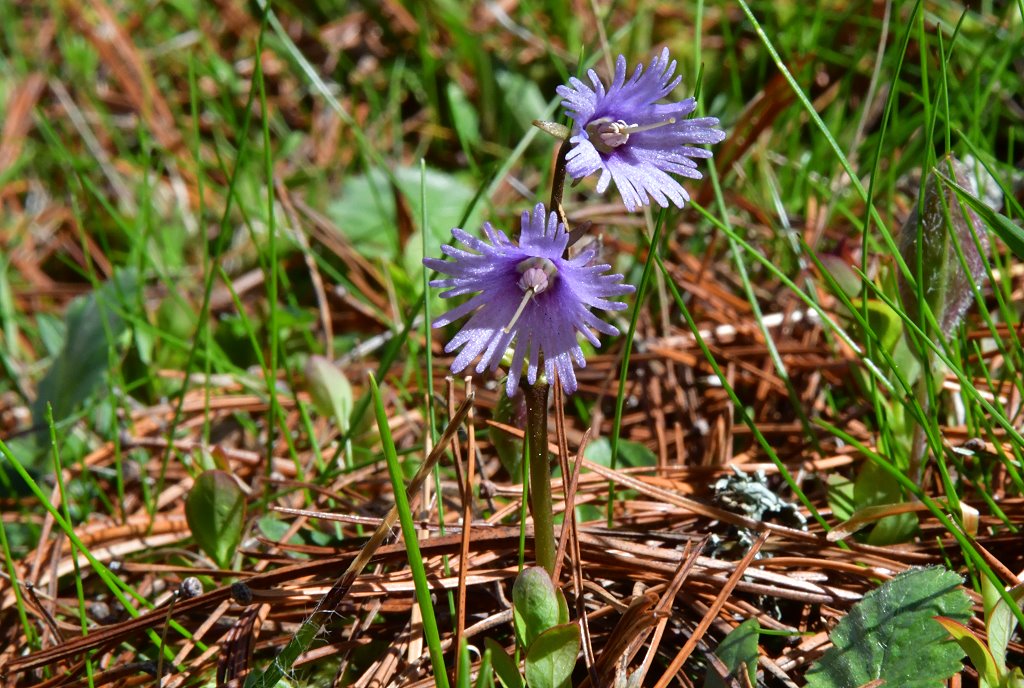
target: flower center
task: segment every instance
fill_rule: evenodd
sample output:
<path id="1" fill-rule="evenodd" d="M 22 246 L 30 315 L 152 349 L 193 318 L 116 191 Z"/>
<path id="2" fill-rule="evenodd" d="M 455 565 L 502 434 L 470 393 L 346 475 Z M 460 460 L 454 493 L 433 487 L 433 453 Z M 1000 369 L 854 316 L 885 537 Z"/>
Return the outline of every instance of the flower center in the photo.
<path id="1" fill-rule="evenodd" d="M 673 117 L 663 121 L 645 125 L 635 124 L 630 124 L 623 120 L 612 121 L 608 116 L 591 121 L 585 128 L 590 140 L 599 152 L 607 153 L 627 143 L 631 134 L 658 128 L 662 126 L 674 124 L 677 120 Z"/>
<path id="2" fill-rule="evenodd" d="M 534 256 L 523 260 L 517 266 L 517 270 L 521 275 L 518 285 L 523 291 L 538 294 L 553 286 L 557 273 L 557 266 L 548 258 Z"/>
<path id="3" fill-rule="evenodd" d="M 557 266 L 548 258 L 534 256 L 523 260 L 516 267 L 521 276 L 517 284 L 524 293 L 523 297 L 509 324 L 505 326 L 504 333 L 509 333 L 522 314 L 529 301 L 538 294 L 552 287 L 555 283 L 557 275 Z"/>

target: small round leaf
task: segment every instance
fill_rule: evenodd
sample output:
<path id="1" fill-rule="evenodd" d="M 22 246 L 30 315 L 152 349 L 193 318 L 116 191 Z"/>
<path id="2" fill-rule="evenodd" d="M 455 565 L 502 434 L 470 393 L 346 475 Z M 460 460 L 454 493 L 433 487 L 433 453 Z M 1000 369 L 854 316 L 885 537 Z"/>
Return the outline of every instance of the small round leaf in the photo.
<path id="1" fill-rule="evenodd" d="M 540 567 L 531 567 L 523 570 L 517 578 L 513 586 L 513 599 L 514 625 L 521 645 L 527 649 L 539 635 L 559 622 L 559 604 L 555 588 L 546 570 Z"/>
<path id="2" fill-rule="evenodd" d="M 232 476 L 223 470 L 207 470 L 199 475 L 188 495 L 185 506 L 186 519 L 199 547 L 221 568 L 227 568 L 241 540 L 246 508 L 245 495 Z"/>
<path id="3" fill-rule="evenodd" d="M 531 645 L 527 653 L 525 665 L 526 681 L 528 688 L 561 688 L 569 685 L 572 673 L 575 666 L 581 643 L 579 627 L 573 622 L 552 627 L 539 635 Z"/>

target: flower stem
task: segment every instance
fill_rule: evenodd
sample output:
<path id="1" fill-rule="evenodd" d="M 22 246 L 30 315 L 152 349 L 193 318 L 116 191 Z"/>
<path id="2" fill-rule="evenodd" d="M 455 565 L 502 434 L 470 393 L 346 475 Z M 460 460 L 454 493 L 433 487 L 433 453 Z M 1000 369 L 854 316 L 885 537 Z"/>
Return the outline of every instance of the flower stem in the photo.
<path id="1" fill-rule="evenodd" d="M 529 465 L 529 476 L 530 508 L 533 519 L 535 556 L 537 563 L 551 574 L 554 570 L 556 546 L 554 532 L 553 510 L 551 490 L 551 473 L 548 455 L 547 426 L 547 412 L 548 384 L 540 382 L 530 385 L 524 379 L 523 383 L 527 420 L 526 434 Z"/>
<path id="2" fill-rule="evenodd" d="M 569 224 L 562 205 L 562 200 L 564 192 L 566 173 L 567 155 L 572 146 L 568 138 L 561 142 L 553 172 L 551 195 L 548 208 L 556 212 L 560 222 L 569 230 Z"/>
<path id="3" fill-rule="evenodd" d="M 526 447 L 529 464 L 529 504 L 534 526 L 535 561 L 552 576 L 555 566 L 556 547 L 551 490 L 551 473 L 548 455 L 547 426 L 547 404 L 549 385 L 539 381 L 535 384 L 529 384 L 524 376 L 521 383 L 527 408 Z M 567 137 L 560 145 L 554 168 L 549 208 L 557 213 L 560 222 L 568 229 L 568 222 L 562 207 L 562 198 L 565 185 L 567 154 L 571 147 Z"/>

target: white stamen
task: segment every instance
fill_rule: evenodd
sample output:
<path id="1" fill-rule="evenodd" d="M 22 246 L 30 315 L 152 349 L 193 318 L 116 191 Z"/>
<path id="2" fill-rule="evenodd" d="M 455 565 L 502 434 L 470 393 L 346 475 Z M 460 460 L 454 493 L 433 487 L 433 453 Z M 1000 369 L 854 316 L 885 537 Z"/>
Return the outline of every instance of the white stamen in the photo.
<path id="1" fill-rule="evenodd" d="M 607 153 L 627 142 L 631 134 L 654 129 L 664 126 L 674 124 L 677 120 L 673 117 L 663 121 L 644 125 L 636 124 L 629 124 L 623 120 L 613 121 L 606 117 L 597 119 L 587 125 L 586 130 L 593 144 L 600 152 Z"/>
<path id="2" fill-rule="evenodd" d="M 531 289 L 525 292 L 517 310 L 508 324 L 503 328 L 503 332 L 506 334 L 510 333 L 512 328 L 520 317 L 530 299 L 537 293 Z"/>

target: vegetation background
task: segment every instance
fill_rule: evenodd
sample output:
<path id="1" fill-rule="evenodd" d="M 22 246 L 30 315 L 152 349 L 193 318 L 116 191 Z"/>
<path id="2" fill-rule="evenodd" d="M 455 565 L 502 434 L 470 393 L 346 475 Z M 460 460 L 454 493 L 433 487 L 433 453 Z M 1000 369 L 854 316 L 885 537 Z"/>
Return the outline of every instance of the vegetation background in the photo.
<path id="1" fill-rule="evenodd" d="M 474 403 L 413 509 L 448 667 L 456 666 L 454 636 L 512 647 L 507 596 L 530 542 L 519 537 L 522 499 L 516 414 L 497 375 L 447 381 L 446 335 L 427 325 L 446 306 L 426 288 L 421 258 L 438 253 L 456 225 L 474 233 L 484 219 L 512 231 L 522 210 L 547 197 L 556 144 L 530 122 L 562 117 L 554 87 L 591 66 L 604 77 L 619 52 L 634 66 L 667 45 L 689 94 L 728 131 L 685 209 L 626 214 L 615 194 L 597 197 L 590 179 L 565 194 L 571 221 L 592 221 L 605 258 L 641 288 L 617 323 L 628 334 L 589 353 L 578 393 L 552 409 L 560 458 L 587 457 L 557 509 L 576 514 L 562 585 L 577 615 L 587 615 L 586 643 L 601 681 L 643 664 L 645 683 L 695 685 L 730 672 L 714 652 L 732 628 L 752 617 L 765 629 L 753 649 L 757 685 L 804 685 L 807 668 L 829 643 L 827 632 L 864 593 L 911 565 L 941 564 L 962 575 L 977 604 L 968 628 L 984 637 L 983 579 L 1013 584 L 1024 567 L 1022 477 L 1021 216 L 1024 125 L 1024 5 L 1019 2 L 800 2 L 487 1 L 149 2 L 0 2 L 0 427 L 3 573 L 0 583 L 0 667 L 11 685 L 134 685 L 164 674 L 163 686 L 222 683 L 260 671 L 279 653 L 394 502 L 385 457 L 393 448 L 408 481 L 472 387 Z M 384 545 L 285 674 L 293 685 L 433 683 L 403 540 Z M 933 261 L 898 257 L 899 234 L 927 177 L 951 153 L 965 162 L 991 241 L 983 269 L 962 289 L 972 307 L 961 325 L 941 327 L 941 313 L 909 317 L 899 283 L 964 252 L 965 235 L 939 230 L 949 251 Z M 204 470 L 217 508 L 189 519 L 183 504 Z M 367 374 L 375 375 L 390 437 L 377 424 Z M 923 474 L 913 471 L 915 442 L 928 448 Z M 1019 666 L 1021 646 L 1009 641 L 1006 657 Z M 858 527 L 834 528 L 858 512 Z M 193 576 L 201 595 L 181 592 Z M 953 681 L 978 682 L 971 668 Z"/>

